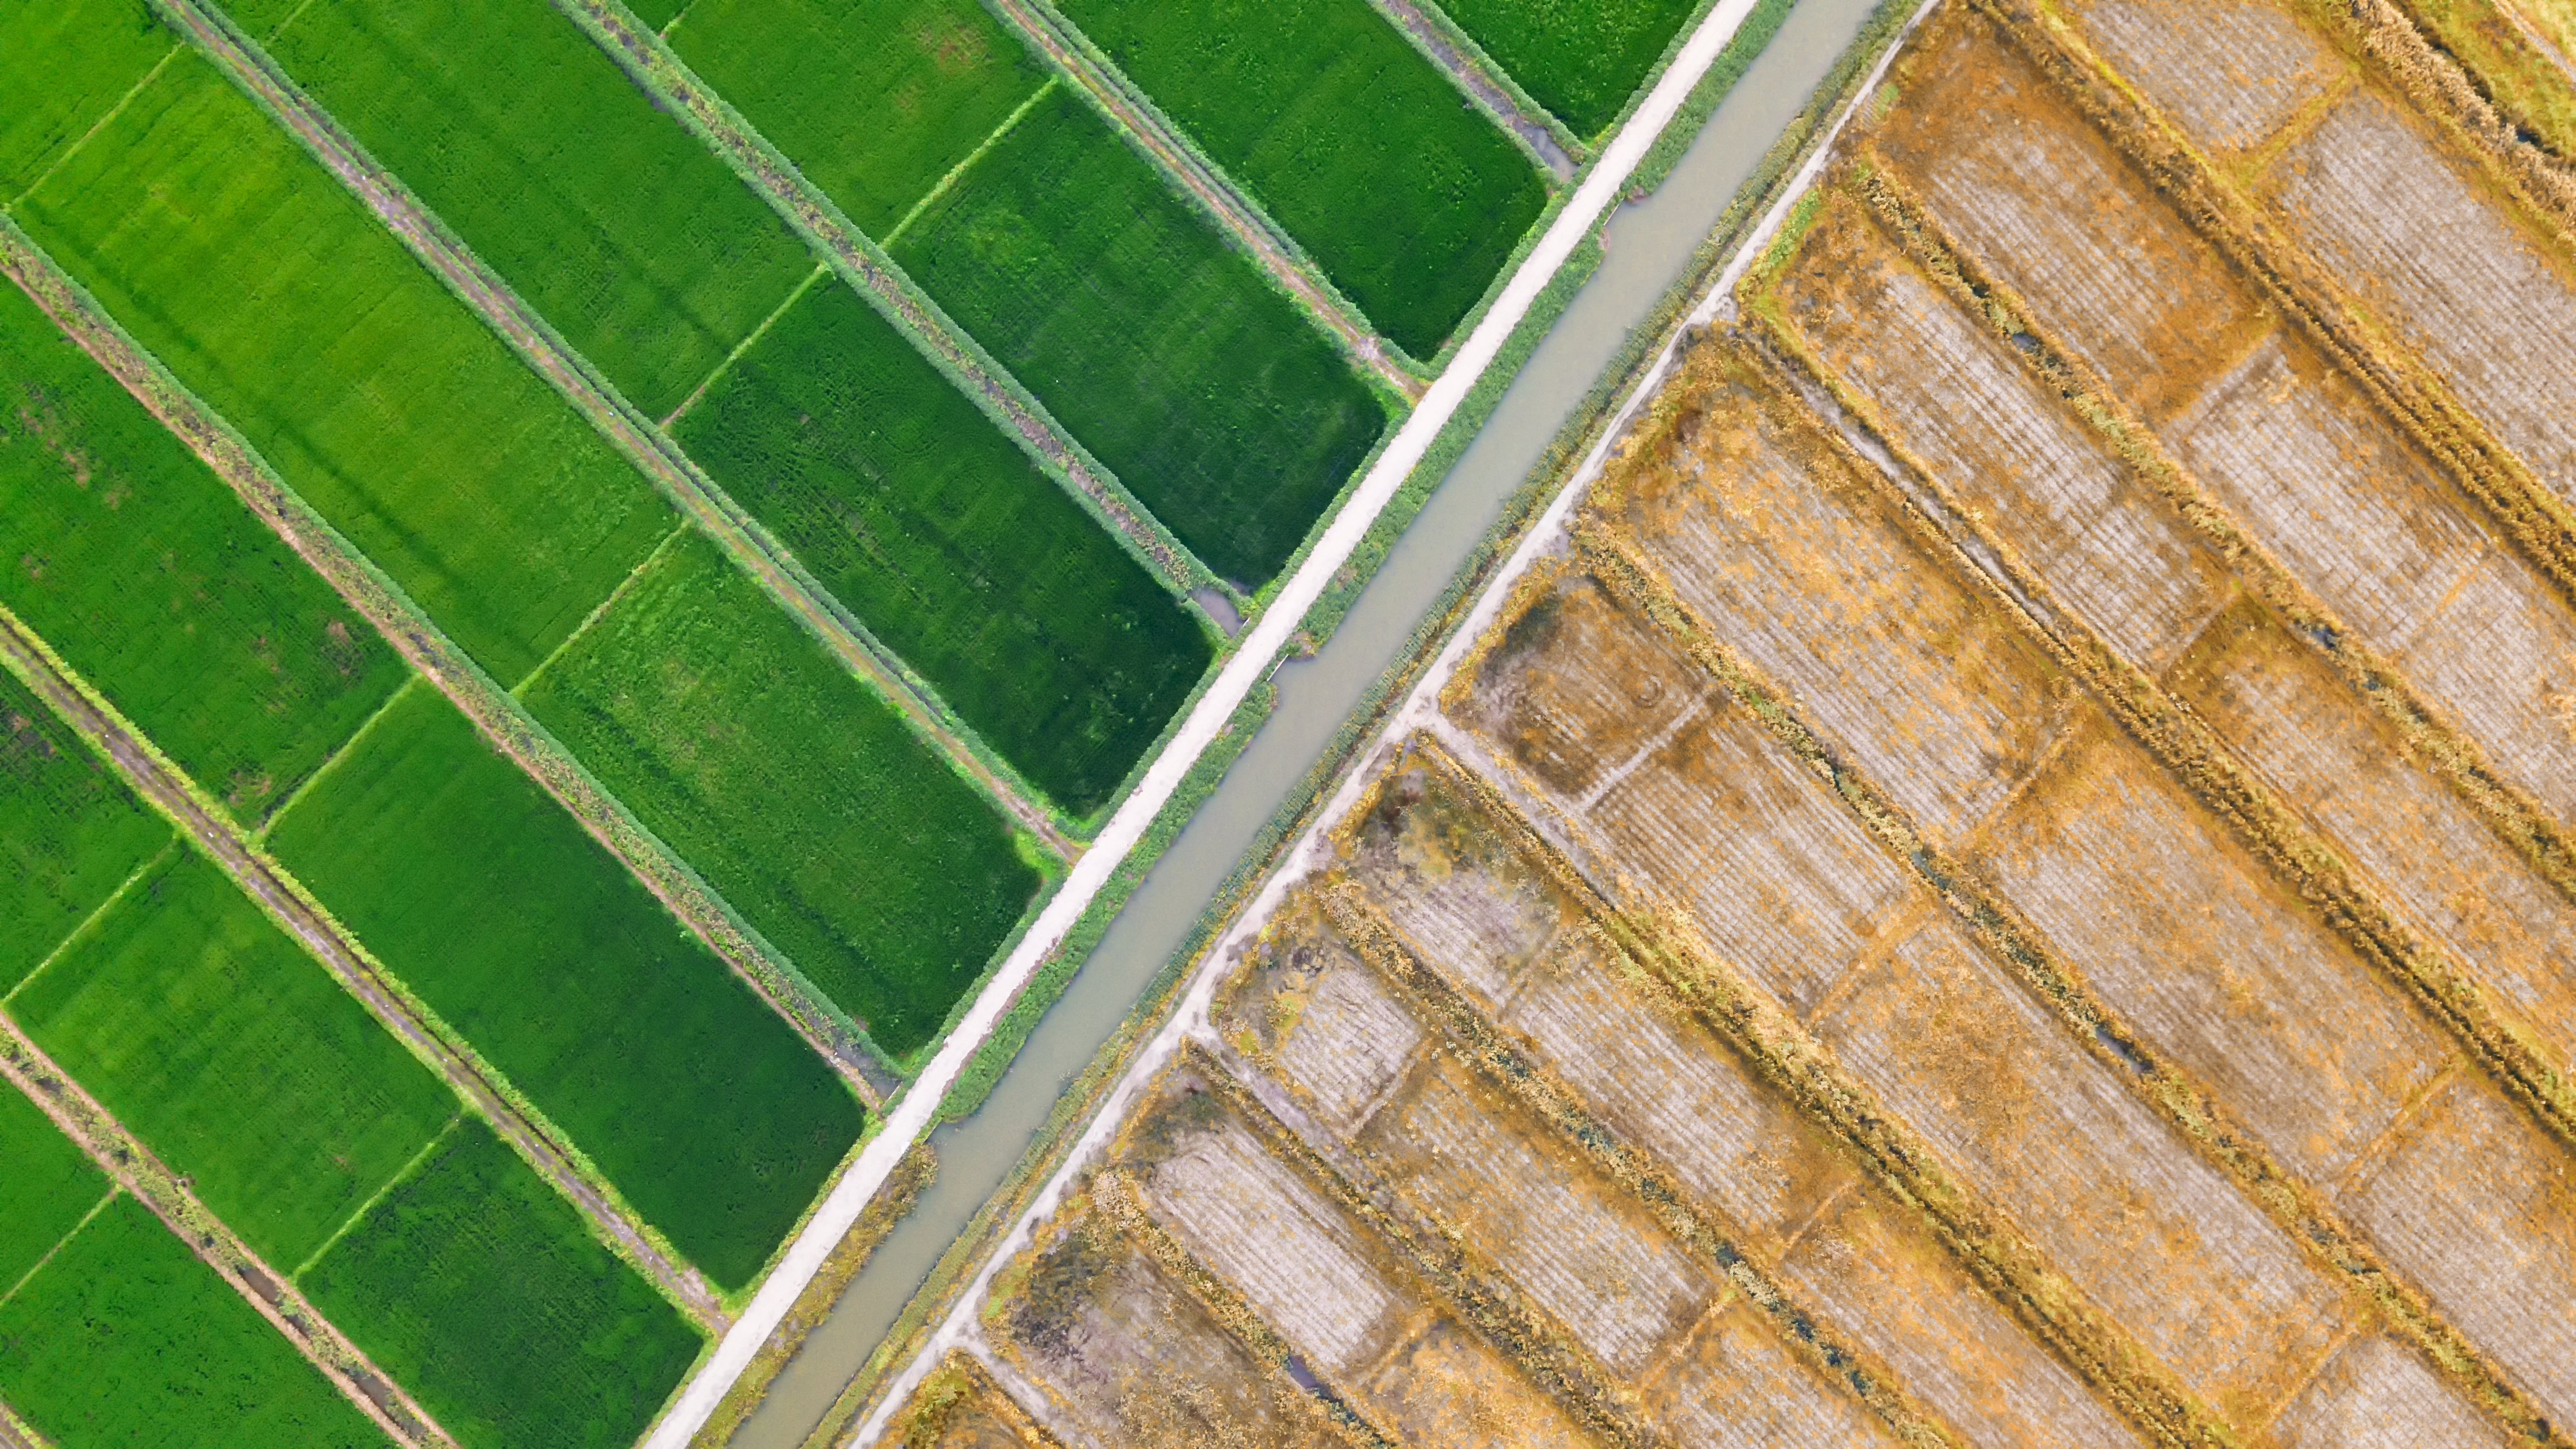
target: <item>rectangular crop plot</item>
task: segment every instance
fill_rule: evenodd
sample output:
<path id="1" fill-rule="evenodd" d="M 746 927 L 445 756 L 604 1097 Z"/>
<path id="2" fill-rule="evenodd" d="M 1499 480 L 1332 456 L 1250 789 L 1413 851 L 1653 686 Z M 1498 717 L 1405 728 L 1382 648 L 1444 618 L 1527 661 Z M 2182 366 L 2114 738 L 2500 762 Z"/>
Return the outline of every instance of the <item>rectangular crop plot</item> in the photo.
<path id="1" fill-rule="evenodd" d="M 632 1442 L 658 1410 L 700 1350 L 696 1330 L 638 1271 L 591 1237 L 580 1215 L 476 1118 L 467 1118 L 308 1271 L 302 1282 L 315 1304 L 375 1362 L 404 1384 L 465 1449 L 541 1444 L 604 1449 Z"/>
<path id="2" fill-rule="evenodd" d="M 9 1168 L 0 1178 L 0 1294 L 6 1294 L 40 1264 L 105 1197 L 112 1187 L 108 1177 L 27 1097 L 12 1087 L 0 1091 L 0 1158 Z"/>
<path id="3" fill-rule="evenodd" d="M 974 0 L 695 0 L 669 38 L 673 49 L 867 233 L 880 239 L 1038 88 L 1046 74 L 1031 50 Z"/>
<path id="4" fill-rule="evenodd" d="M 12 675 L 0 669 L 0 995 L 15 986 L 172 837 L 171 826 L 128 789 L 120 778 Z"/>
<path id="5" fill-rule="evenodd" d="M 892 1053 L 910 1052 L 929 1039 L 1011 929 L 1039 882 L 997 811 L 710 541 L 693 530 L 653 561 L 618 602 L 529 684 L 528 707 L 654 831 Z"/>
<path id="6" fill-rule="evenodd" d="M 2078 0 L 2066 7 L 2089 41 L 2196 141 L 2212 150 L 2245 150 L 2275 133 L 2303 103 L 2326 89 L 2344 70 L 2326 47 L 2273 5 L 2257 0 Z"/>
<path id="7" fill-rule="evenodd" d="M 458 0 L 314 0 L 266 44 L 281 66 L 647 415 L 668 415 L 794 288 L 815 263 L 788 225 L 677 121 L 666 115 L 570 20 L 539 0 L 477 5 Z"/>
<path id="8" fill-rule="evenodd" d="M 0 287 L 0 490 L 9 501 L 0 514 L 0 600 L 244 823 L 255 822 L 284 797 L 400 685 L 405 670 L 392 650 L 210 470 L 14 287 Z"/>
<path id="9" fill-rule="evenodd" d="M 1418 358 L 1431 358 L 1480 298 L 1547 201 L 1536 167 L 1366 0 L 1070 0 L 1062 10 L 1320 263 L 1327 276 L 1398 346 Z"/>
<path id="10" fill-rule="evenodd" d="M 862 1109 L 819 1057 L 535 782 L 491 747 L 442 695 L 423 685 L 406 694 L 279 819 L 268 842 L 274 854 L 440 1016 L 571 1138 L 654 1226 L 717 1283 L 738 1287 L 754 1275 L 860 1131 Z"/>
<path id="11" fill-rule="evenodd" d="M 0 1396 L 33 1427 L 67 1449 L 112 1445 L 151 1449 L 340 1449 L 387 1445 L 388 1438 L 279 1332 L 135 1198 L 119 1195 L 0 1308 Z"/>
<path id="12" fill-rule="evenodd" d="M 1189 694 L 1214 653 L 1205 629 L 1063 489 L 849 286 L 830 278 L 813 287 L 716 381 L 674 428 L 680 443 L 878 638 L 919 673 L 978 735 L 1071 812 L 1085 815 L 1106 803 Z"/>
<path id="13" fill-rule="evenodd" d="M 212 863 L 192 849 L 172 851 L 10 1000 L 10 1011 L 43 1050 L 84 1085 L 173 1170 L 192 1177 L 200 1199 L 271 1264 L 291 1272 L 430 1141 L 458 1108 L 451 1092 Z"/>
<path id="14" fill-rule="evenodd" d="M 134 0 L 9 0 L 0 6 L 0 32 L 10 38 L 0 49 L 0 94 L 10 98 L 6 112 L 0 112 L 0 206 L 23 195 L 123 98 L 139 79 L 181 43 L 152 10 Z"/>
<path id="15" fill-rule="evenodd" d="M 1590 139 L 1602 133 L 1642 83 L 1697 6 L 1696 0 L 1457 0 L 1444 0 L 1441 9 L 1531 96 L 1579 135 Z"/>
<path id="16" fill-rule="evenodd" d="M 203 58 L 181 54 L 14 211 L 15 218 L 145 346 L 246 435 L 290 485 L 376 563 L 489 671 L 506 683 L 521 676 L 588 613 L 672 525 L 672 509 L 561 399 L 420 265 L 331 176 Z"/>
<path id="17" fill-rule="evenodd" d="M 1010 370 L 1143 503 L 1218 574 L 1255 589 L 1282 567 L 1384 429 L 1387 411 L 1316 327 L 1070 87 L 1055 87 L 912 221 L 890 250 L 911 276 Z"/>

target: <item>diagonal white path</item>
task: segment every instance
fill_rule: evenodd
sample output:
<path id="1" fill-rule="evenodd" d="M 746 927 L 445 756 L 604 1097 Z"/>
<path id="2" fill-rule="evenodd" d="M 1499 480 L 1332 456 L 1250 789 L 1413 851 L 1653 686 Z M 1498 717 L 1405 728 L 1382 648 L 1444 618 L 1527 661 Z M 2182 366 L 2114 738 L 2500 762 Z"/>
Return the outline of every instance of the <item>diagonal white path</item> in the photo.
<path id="1" fill-rule="evenodd" d="M 1166 747 L 1089 848 L 1079 857 L 1066 881 L 939 1051 L 889 1114 L 882 1129 L 813 1215 L 746 1309 L 644 1443 L 646 1449 L 685 1449 L 933 1116 L 936 1107 L 1046 956 L 1062 941 L 1272 663 L 1550 282 L 1621 191 L 1646 153 L 1733 36 L 1757 0 L 1720 0 L 1700 24 L 1432 386 Z M 886 1401 L 899 1402 L 903 1384 Z"/>

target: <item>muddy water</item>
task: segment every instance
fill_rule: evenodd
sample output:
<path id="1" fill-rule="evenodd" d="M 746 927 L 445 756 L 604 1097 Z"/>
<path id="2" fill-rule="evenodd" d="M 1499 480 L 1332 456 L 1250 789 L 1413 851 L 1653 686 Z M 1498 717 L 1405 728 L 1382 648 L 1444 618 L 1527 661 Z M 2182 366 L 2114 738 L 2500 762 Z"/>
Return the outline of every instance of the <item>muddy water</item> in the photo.
<path id="1" fill-rule="evenodd" d="M 1628 335 L 1672 285 L 1740 187 L 1867 20 L 1875 0 L 1803 0 L 1660 189 L 1641 203 L 1620 207 L 1608 223 L 1606 259 L 1512 383 L 1493 418 L 1402 537 L 1343 624 L 1315 657 L 1280 669 L 1278 708 L 1127 905 L 975 1118 L 934 1133 L 940 1176 L 778 1378 L 764 1404 L 731 1440 L 732 1449 L 793 1449 L 810 1433 L 959 1231 L 1024 1154 L 1066 1083 L 1087 1065 L 1199 919 L 1209 899 L 1353 709 L 1396 660 L 1417 619 L 1432 607 Z"/>

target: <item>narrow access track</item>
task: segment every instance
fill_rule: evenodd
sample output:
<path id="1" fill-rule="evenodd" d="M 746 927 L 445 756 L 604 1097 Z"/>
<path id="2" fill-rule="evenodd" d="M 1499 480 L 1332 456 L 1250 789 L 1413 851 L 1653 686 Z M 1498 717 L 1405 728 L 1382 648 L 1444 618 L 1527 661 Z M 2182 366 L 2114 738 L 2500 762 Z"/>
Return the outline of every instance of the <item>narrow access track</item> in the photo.
<path id="1" fill-rule="evenodd" d="M 1105 525 L 1119 533 L 1178 597 L 1206 586 L 1241 599 L 1231 583 L 1220 578 L 1109 476 L 1004 369 L 950 321 L 835 204 L 678 58 L 658 35 L 634 26 L 622 8 L 597 0 L 553 0 L 557 7 L 592 36 L 650 98 L 677 117 L 842 275 L 937 355 L 936 360 L 990 415 L 1063 474 Z"/>
<path id="2" fill-rule="evenodd" d="M 1070 27 L 1052 8 L 1022 0 L 991 0 L 992 5 L 1161 162 L 1274 280 L 1304 304 L 1310 314 L 1387 385 L 1418 405 L 1429 384 L 1399 361 L 1400 351 L 1370 328 L 1358 312 L 1327 288 L 1313 271 L 1296 259 L 1293 242 L 1204 163 L 1150 103 L 1101 69 L 1075 40 Z"/>
<path id="3" fill-rule="evenodd" d="M 1082 848 L 1058 830 L 1034 789 L 1007 777 L 965 742 L 965 727 L 794 560 L 791 554 L 555 335 L 548 324 L 349 136 L 268 58 L 245 44 L 202 0 L 157 0 L 158 8 L 235 81 L 256 96 L 392 232 L 629 459 L 851 669 L 897 707 L 912 727 L 1056 854 L 1070 861 Z"/>
<path id="4" fill-rule="evenodd" d="M 1369 0 L 1374 6 L 1457 84 L 1537 157 L 1560 184 L 1572 178 L 1580 159 L 1566 146 L 1572 135 L 1531 100 L 1526 101 L 1497 74 L 1499 67 L 1481 61 L 1463 49 L 1450 27 L 1423 10 L 1416 0 Z"/>
<path id="5" fill-rule="evenodd" d="M 375 963 L 273 862 L 251 846 L 238 827 L 206 810 L 190 787 L 128 725 L 97 705 L 17 619 L 0 612 L 0 653 L 60 717 L 107 757 L 127 783 L 196 841 L 266 912 L 298 938 L 377 1018 L 433 1066 L 610 1239 L 619 1244 L 705 1329 L 720 1335 L 731 1322 L 716 1294 L 695 1268 L 667 1256 L 574 1165 L 567 1151 L 525 1115 L 479 1066 L 421 1018 L 403 993 L 382 975 Z"/>
<path id="6" fill-rule="evenodd" d="M 25 1423 L 4 1401 L 0 1401 L 0 1449 L 53 1449 L 52 1445 Z"/>

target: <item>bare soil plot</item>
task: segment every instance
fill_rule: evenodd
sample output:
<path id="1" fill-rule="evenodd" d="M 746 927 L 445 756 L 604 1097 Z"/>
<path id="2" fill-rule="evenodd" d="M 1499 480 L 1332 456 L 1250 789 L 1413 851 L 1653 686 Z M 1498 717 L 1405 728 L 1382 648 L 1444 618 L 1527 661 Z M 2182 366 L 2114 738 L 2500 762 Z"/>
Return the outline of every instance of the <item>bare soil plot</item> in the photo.
<path id="1" fill-rule="evenodd" d="M 2454 792 L 2411 757 L 2391 726 L 2368 708 L 2324 661 L 2267 615 L 2244 609 L 2225 615 L 2169 678 L 2175 693 L 2213 726 L 2278 795 L 2318 824 L 2418 927 L 2491 988 L 2503 1007 L 2535 1034 L 2562 1070 L 2576 1069 L 2576 908 L 2532 871 Z"/>
<path id="2" fill-rule="evenodd" d="M 1208 1308 L 1175 1282 L 1118 1225 L 1096 1212 L 1058 1224 L 1047 1241 L 1009 1269 L 1017 1282 L 988 1311 L 988 1323 L 997 1319 L 1004 1352 L 1049 1396 L 1050 1418 L 1069 1430 L 1064 1437 L 1140 1449 L 1341 1445 L 1318 1405 L 1276 1369 L 1260 1363 Z"/>
<path id="3" fill-rule="evenodd" d="M 2067 681 L 1993 599 L 1969 587 L 1901 521 L 1895 508 L 1809 425 L 1793 424 L 1712 356 L 1704 363 L 1703 406 L 1678 421 L 1663 454 L 1632 456 L 1612 516 L 1723 646 L 1782 691 L 1783 703 L 1888 791 L 1933 839 L 1954 839 L 1978 823 L 2036 763 L 2061 714 Z"/>
<path id="4" fill-rule="evenodd" d="M 2563 495 L 2576 496 L 2576 415 L 2566 403 L 2576 392 L 2576 270 L 2518 225 L 2465 161 L 2428 142 L 2415 122 L 2369 91 L 2359 91 L 2338 102 L 2317 127 L 2273 164 L 2267 183 L 2280 214 L 2303 243 L 2438 371 L 2542 481 Z"/>
<path id="5" fill-rule="evenodd" d="M 1816 1027 L 1845 1063 L 2027 1231 L 2083 1293 L 2129 1328 L 2197 1393 L 2224 1411 L 2257 1417 L 2302 1380 L 2350 1318 L 2338 1288 L 2310 1266 L 2290 1237 L 2192 1152 L 2102 1062 L 2088 1054 L 1983 953 L 1944 918 L 1919 929 L 1867 973 Z"/>
<path id="6" fill-rule="evenodd" d="M 1780 283 L 1779 298 L 1791 323 L 1841 381 L 1873 406 L 1896 442 L 1910 449 L 1955 497 L 2008 532 L 2008 544 L 2069 608 L 2079 611 L 2113 644 L 2150 667 L 2165 662 L 2224 599 L 2227 583 L 2219 565 L 2157 494 L 2019 364 L 2011 347 L 1901 255 L 1852 202 L 1837 198 Z"/>
<path id="7" fill-rule="evenodd" d="M 2382 1335 L 2359 1337 L 2341 1348 L 2274 1423 L 2273 1432 L 2285 1449 L 2412 1449 L 2435 1444 L 2465 1449 L 2499 1449 L 2508 1442 L 2502 1433 L 2468 1407 L 2453 1389 L 2411 1351 Z"/>
<path id="8" fill-rule="evenodd" d="M 1428 1034 L 1371 968 L 1322 923 L 1293 919 L 1248 957 L 1244 970 L 1231 984 L 1221 1018 L 1227 1033 L 1287 1084 L 1326 1129 L 1345 1139 L 1356 1133 L 1409 1072 Z"/>
<path id="9" fill-rule="evenodd" d="M 2374 1237 L 2397 1269 L 2411 1275 L 2437 1307 L 2503 1366 L 2556 1422 L 2576 1421 L 2576 1319 L 2565 1310 L 2576 1298 L 2576 1171 L 2562 1147 L 2544 1136 L 2484 1078 L 2466 1072 L 2453 1078 L 2427 1104 L 2382 1164 L 2362 1173 L 2342 1193 L 2346 1211 Z"/>
<path id="10" fill-rule="evenodd" d="M 1352 829 L 1355 872 L 1415 949 L 1460 990 L 1491 1009 L 1503 1001 L 1526 970 L 1577 915 L 1545 875 L 1495 834 L 1495 824 L 1430 769 L 1410 761 L 1379 785 L 1379 805 Z"/>
<path id="11" fill-rule="evenodd" d="M 2423 1020 L 2394 984 L 2369 968 L 2139 748 L 2098 720 L 2084 726 L 2043 775 L 2043 784 L 2003 817 L 1976 853 L 1979 865 L 2048 939 L 2057 957 L 2166 1056 L 2194 1073 L 2295 1172 L 2318 1185 L 2337 1179 L 2456 1055 L 2450 1041 Z"/>
<path id="12" fill-rule="evenodd" d="M 2292 18 L 2269 4 L 2239 0 L 2068 0 L 2064 7 L 2092 46 L 2142 90 L 2197 144 L 2215 151 L 2244 151 L 2271 137 L 2305 104 L 2346 73 L 2339 60 Z"/>

